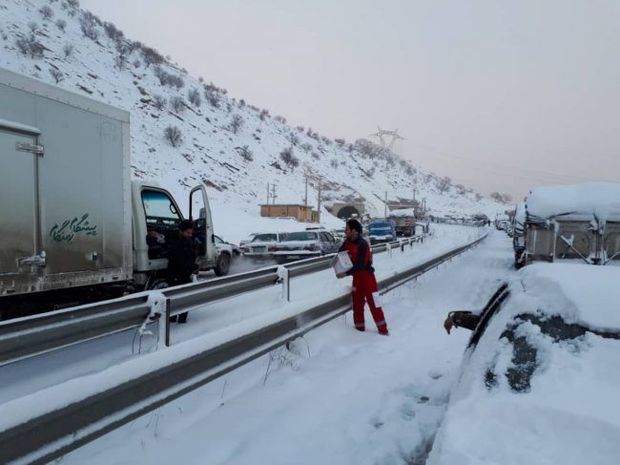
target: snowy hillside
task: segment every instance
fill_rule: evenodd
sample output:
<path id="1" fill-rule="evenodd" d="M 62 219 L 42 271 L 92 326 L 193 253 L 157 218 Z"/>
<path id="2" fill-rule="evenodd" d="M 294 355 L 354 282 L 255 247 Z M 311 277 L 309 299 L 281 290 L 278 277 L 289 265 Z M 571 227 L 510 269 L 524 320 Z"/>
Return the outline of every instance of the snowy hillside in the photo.
<path id="1" fill-rule="evenodd" d="M 491 216 L 503 207 L 461 186 L 456 186 L 399 158 L 394 154 L 362 139 L 352 143 L 340 139 L 332 140 L 318 134 L 310 128 L 289 127 L 283 117 L 270 115 L 268 110 L 254 107 L 202 78 L 193 78 L 183 69 L 148 46 L 129 39 L 113 25 L 81 9 L 77 0 L 4 0 L 0 5 L 0 66 L 59 86 L 124 109 L 131 113 L 131 141 L 132 177 L 153 179 L 171 191 L 182 202 L 189 187 L 201 181 L 208 185 L 217 229 L 235 241 L 244 218 L 229 225 L 230 212 L 253 217 L 254 225 L 259 213 L 258 205 L 267 202 L 267 183 L 276 184 L 277 203 L 302 203 L 305 195 L 305 178 L 309 179 L 308 202 L 315 206 L 320 182 L 323 208 L 335 202 L 362 201 L 372 215 L 383 215 L 385 191 L 390 201 L 411 199 L 414 186 L 418 200 L 424 198 L 431 214 L 462 214 L 484 212 Z M 331 227 L 341 223 L 323 210 L 322 221 Z"/>

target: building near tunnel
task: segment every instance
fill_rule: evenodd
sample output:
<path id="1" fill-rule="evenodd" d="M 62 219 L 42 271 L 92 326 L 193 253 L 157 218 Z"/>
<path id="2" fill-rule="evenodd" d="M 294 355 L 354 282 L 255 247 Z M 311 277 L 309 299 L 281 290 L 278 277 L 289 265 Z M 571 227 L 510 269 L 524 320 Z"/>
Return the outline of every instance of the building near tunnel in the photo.
<path id="1" fill-rule="evenodd" d="M 318 211 L 313 210 L 311 206 L 298 204 L 263 204 L 261 207 L 261 217 L 291 217 L 303 222 L 319 222 L 320 219 Z"/>

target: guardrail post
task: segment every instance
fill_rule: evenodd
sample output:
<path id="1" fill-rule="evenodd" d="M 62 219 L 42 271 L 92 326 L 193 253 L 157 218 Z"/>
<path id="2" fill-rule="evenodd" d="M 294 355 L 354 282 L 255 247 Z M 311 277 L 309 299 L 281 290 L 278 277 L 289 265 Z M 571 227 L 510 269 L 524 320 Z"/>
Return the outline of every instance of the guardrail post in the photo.
<path id="1" fill-rule="evenodd" d="M 290 303 L 290 287 L 289 270 L 283 266 L 279 266 L 277 272 L 279 280 L 282 284 L 282 299 Z"/>
<path id="2" fill-rule="evenodd" d="M 159 339 L 166 333 L 168 325 L 168 319 L 164 318 L 169 311 L 168 308 L 169 299 L 167 299 L 163 293 L 159 292 L 151 291 L 148 296 L 147 302 L 151 310 L 138 331 L 141 337 L 144 335 L 151 335 L 152 333 L 146 329 L 147 324 L 151 323 L 158 319 L 158 329 Z M 159 347 L 159 341 L 156 346 L 156 351 Z"/>
<path id="3" fill-rule="evenodd" d="M 170 346 L 170 318 L 171 308 L 170 299 L 167 299 L 166 302 L 165 312 L 165 316 L 163 324 L 164 326 L 165 342 L 165 346 L 168 347 Z M 161 321 L 160 323 L 160 329 L 161 327 Z"/>
<path id="4" fill-rule="evenodd" d="M 387 251 L 390 258 L 392 258 L 392 247 L 391 243 L 386 243 L 386 251 Z"/>

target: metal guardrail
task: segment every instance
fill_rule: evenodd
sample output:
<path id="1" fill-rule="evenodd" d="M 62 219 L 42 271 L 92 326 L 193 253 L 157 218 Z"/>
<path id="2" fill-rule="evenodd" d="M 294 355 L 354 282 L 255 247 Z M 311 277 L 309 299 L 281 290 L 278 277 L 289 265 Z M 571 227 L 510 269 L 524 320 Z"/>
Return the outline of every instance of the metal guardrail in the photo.
<path id="1" fill-rule="evenodd" d="M 120 331 L 139 328 L 152 312 L 148 300 L 149 290 L 128 297 L 80 306 L 23 318 L 0 322 L 0 366 L 71 345 L 110 335 Z M 206 304 L 273 285 L 279 280 L 278 271 L 279 265 L 258 270 L 185 285 L 158 290 L 168 300 L 170 315 L 176 315 L 196 306 Z M 290 278 L 329 268 L 334 254 L 330 254 L 282 265 L 288 270 Z M 415 236 L 410 239 L 372 246 L 374 253 L 384 252 L 389 248 L 401 247 L 423 240 L 424 236 Z M 166 321 L 166 343 L 169 344 L 169 327 Z"/>
<path id="2" fill-rule="evenodd" d="M 59 404 L 57 408 L 0 432 L 0 463 L 14 463 L 45 464 L 161 406 L 194 390 L 236 368 L 251 361 L 350 310 L 350 295 L 344 295 L 307 310 L 238 337 L 169 365 L 160 367 L 117 386 L 87 395 L 82 399 L 68 405 Z M 394 287 L 418 276 L 476 245 L 486 236 L 382 281 L 380 285 L 385 288 Z"/>

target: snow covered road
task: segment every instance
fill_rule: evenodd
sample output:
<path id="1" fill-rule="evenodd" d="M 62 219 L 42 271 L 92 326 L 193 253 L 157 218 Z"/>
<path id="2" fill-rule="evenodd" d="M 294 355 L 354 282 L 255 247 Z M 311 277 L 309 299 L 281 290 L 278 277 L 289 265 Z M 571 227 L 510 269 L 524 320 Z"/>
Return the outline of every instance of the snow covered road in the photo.
<path id="1" fill-rule="evenodd" d="M 284 464 L 390 464 L 411 463 L 429 447 L 442 415 L 469 333 L 463 329 L 446 336 L 441 324 L 448 309 L 481 307 L 502 280 L 513 273 L 510 240 L 502 233 L 493 233 L 481 245 L 424 276 L 385 295 L 384 304 L 390 331 L 390 337 L 378 337 L 371 323 L 366 333 L 354 332 L 349 314 L 308 334 L 287 350 L 282 348 L 243 367 L 119 429 L 65 457 L 62 464 L 169 464 L 244 464 L 257 463 Z"/>

